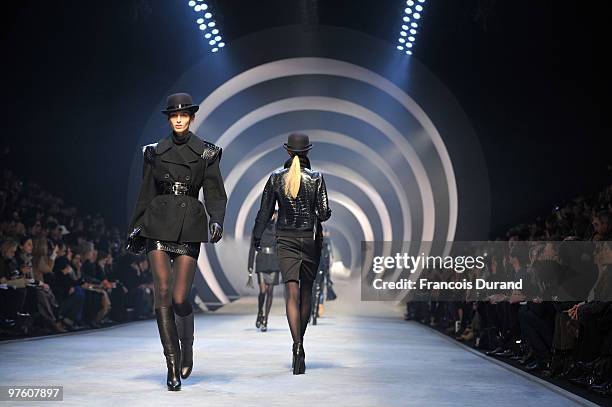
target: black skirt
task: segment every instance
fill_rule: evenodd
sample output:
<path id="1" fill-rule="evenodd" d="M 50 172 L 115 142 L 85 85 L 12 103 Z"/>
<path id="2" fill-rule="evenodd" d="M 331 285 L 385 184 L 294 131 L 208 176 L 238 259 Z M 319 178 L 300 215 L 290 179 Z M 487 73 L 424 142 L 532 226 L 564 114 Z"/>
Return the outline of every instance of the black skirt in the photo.
<path id="1" fill-rule="evenodd" d="M 197 260 L 199 256 L 201 246 L 201 242 L 189 242 L 181 243 L 177 242 L 156 240 L 147 238 L 146 245 L 146 250 L 147 254 L 153 250 L 161 250 L 167 253 L 170 257 L 172 259 L 180 255 L 187 255 Z"/>
<path id="2" fill-rule="evenodd" d="M 279 265 L 282 277 L 284 282 L 293 281 L 303 281 L 311 284 L 315 279 L 319 264 L 322 244 L 320 238 L 314 239 L 311 237 L 299 237 L 277 236 L 277 249 Z"/>

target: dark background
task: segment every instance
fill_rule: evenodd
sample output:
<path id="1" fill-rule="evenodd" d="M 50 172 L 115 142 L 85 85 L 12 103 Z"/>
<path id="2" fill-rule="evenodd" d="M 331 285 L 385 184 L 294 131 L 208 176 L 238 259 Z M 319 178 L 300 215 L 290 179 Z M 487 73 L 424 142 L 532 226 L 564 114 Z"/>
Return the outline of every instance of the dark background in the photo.
<path id="1" fill-rule="evenodd" d="M 489 170 L 492 205 L 492 232 L 498 234 L 510 226 L 550 210 L 552 203 L 593 191 L 610 182 L 610 129 L 606 105 L 610 84 L 606 2 L 553 1 L 427 0 L 413 54 L 447 85 L 467 114 L 481 142 Z M 209 50 L 195 24 L 187 1 L 139 0 L 16 2 L 4 4 L 1 25 L 3 111 L 8 112 L 2 123 L 2 162 L 27 179 L 36 181 L 86 212 L 100 211 L 111 223 L 125 230 L 127 176 L 139 136 L 149 116 L 177 78 Z M 396 43 L 405 0 L 265 0 L 261 1 L 225 0 L 210 2 L 228 47 L 235 38 L 267 28 L 300 23 L 344 26 Z"/>

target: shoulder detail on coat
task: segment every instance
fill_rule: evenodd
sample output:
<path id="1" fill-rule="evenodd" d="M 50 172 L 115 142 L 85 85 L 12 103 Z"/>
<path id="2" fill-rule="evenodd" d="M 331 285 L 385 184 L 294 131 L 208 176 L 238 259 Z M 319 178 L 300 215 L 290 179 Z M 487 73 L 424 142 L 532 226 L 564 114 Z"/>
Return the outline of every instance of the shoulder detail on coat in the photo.
<path id="1" fill-rule="evenodd" d="M 154 143 L 155 149 L 155 153 L 159 155 L 163 153 L 167 150 L 172 146 L 172 142 L 170 137 L 166 137 L 156 142 L 158 143 Z"/>
<path id="2" fill-rule="evenodd" d="M 319 178 L 321 177 L 321 173 L 318 171 L 306 168 L 304 168 L 304 171 L 312 178 Z"/>
<path id="3" fill-rule="evenodd" d="M 144 158 L 146 162 L 152 162 L 155 154 L 156 147 L 158 143 L 151 143 L 153 144 L 149 144 L 142 147 Z"/>
<path id="4" fill-rule="evenodd" d="M 205 141 L 202 140 L 203 146 L 203 152 L 201 153 L 201 157 L 207 161 L 214 161 L 217 157 L 217 156 L 221 157 L 222 148 L 212 143 Z"/>
<path id="5" fill-rule="evenodd" d="M 288 169 L 283 167 L 280 167 L 276 169 L 272 172 L 273 177 L 278 175 L 284 173 L 288 171 Z"/>

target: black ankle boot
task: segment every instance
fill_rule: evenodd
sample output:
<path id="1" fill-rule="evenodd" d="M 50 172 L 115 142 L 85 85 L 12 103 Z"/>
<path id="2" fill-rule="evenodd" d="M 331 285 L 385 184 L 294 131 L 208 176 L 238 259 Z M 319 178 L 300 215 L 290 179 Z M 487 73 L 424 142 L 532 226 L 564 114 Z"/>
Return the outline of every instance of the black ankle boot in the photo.
<path id="1" fill-rule="evenodd" d="M 261 309 L 258 312 L 256 322 L 256 328 L 260 328 L 263 317 L 263 313 Z"/>
<path id="2" fill-rule="evenodd" d="M 181 378 L 185 379 L 188 378 L 192 371 L 193 365 L 193 352 L 194 330 L 194 316 L 193 311 L 189 314 L 182 317 L 176 314 L 175 317 L 178 335 L 181 347 Z"/>
<path id="3" fill-rule="evenodd" d="M 296 375 L 305 373 L 305 357 L 304 350 L 303 346 L 301 342 L 294 342 L 293 347 L 293 374 Z"/>
<path id="4" fill-rule="evenodd" d="M 163 348 L 167 366 L 167 386 L 169 391 L 177 391 L 181 389 L 180 370 L 180 350 L 178 337 L 174 317 L 174 312 L 172 307 L 161 307 L 155 309 L 156 318 L 161 341 Z"/>
<path id="5" fill-rule="evenodd" d="M 268 320 L 266 316 L 263 316 L 261 320 L 261 331 L 263 332 L 267 331 L 267 324 Z"/>

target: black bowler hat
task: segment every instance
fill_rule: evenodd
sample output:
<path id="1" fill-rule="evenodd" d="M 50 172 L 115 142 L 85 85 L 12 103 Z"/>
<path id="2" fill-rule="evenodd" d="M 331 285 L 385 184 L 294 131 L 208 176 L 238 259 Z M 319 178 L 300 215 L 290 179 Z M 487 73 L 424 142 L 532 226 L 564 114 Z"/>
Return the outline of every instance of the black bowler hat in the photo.
<path id="1" fill-rule="evenodd" d="M 310 144 L 308 136 L 300 133 L 293 133 L 288 136 L 288 143 L 284 143 L 284 147 L 289 151 L 296 152 L 304 152 L 309 150 L 312 148 L 312 144 Z"/>
<path id="2" fill-rule="evenodd" d="M 167 114 L 179 111 L 188 111 L 192 114 L 199 110 L 199 106 L 193 104 L 192 97 L 187 93 L 176 93 L 171 95 L 167 99 L 167 106 L 165 110 L 162 110 L 162 113 Z"/>

